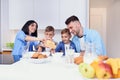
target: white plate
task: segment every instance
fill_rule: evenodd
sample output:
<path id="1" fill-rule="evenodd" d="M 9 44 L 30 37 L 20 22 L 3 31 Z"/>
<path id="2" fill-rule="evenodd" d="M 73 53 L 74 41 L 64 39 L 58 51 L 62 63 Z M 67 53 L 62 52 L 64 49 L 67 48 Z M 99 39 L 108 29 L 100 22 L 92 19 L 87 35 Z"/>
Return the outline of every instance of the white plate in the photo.
<path id="1" fill-rule="evenodd" d="M 22 58 L 27 59 L 31 58 L 32 57 L 34 53 L 37 53 L 35 52 L 25 52 L 27 53 L 23 54 Z M 51 55 L 50 54 L 50 52 L 41 52 L 41 54 L 45 54 L 47 56 Z"/>
<path id="2" fill-rule="evenodd" d="M 39 64 L 43 63 L 50 62 L 51 58 L 50 60 L 49 54 L 51 53 L 47 52 L 41 52 L 41 53 L 46 55 L 47 57 L 48 58 L 38 59 L 31 58 L 35 52 L 28 52 L 22 55 L 24 56 L 20 59 L 23 59 L 28 62 L 33 63 Z"/>
<path id="3" fill-rule="evenodd" d="M 25 59 L 23 60 L 31 63 L 38 64 L 47 63 L 51 61 L 52 60 L 48 57 L 49 58 L 38 59 L 28 58 L 30 59 Z"/>

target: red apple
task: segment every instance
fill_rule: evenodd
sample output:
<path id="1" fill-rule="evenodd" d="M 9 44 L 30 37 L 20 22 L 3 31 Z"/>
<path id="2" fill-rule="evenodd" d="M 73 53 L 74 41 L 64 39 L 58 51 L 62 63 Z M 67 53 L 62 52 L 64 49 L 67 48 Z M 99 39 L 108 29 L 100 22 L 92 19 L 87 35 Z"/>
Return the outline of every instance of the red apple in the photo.
<path id="1" fill-rule="evenodd" d="M 104 79 L 108 79 L 113 77 L 113 74 L 111 66 L 108 64 L 103 62 L 99 62 L 101 63 L 98 63 L 98 65 L 96 69 L 96 77 L 99 78 Z"/>

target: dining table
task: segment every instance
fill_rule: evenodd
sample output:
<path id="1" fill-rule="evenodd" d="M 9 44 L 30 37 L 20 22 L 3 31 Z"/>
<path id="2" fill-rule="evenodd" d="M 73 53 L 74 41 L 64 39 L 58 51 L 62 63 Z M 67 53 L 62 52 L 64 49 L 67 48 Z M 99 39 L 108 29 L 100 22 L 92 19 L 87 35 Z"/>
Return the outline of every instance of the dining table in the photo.
<path id="1" fill-rule="evenodd" d="M 0 68 L 0 80 L 91 80 L 93 79 L 90 79 L 83 77 L 79 71 L 79 66 L 73 63 L 69 63 L 66 61 L 66 57 L 65 56 L 61 56 L 61 53 L 56 53 L 52 56 L 50 56 L 46 59 L 40 59 L 42 60 L 36 59 L 31 59 L 30 57 L 33 53 L 34 52 L 28 53 L 24 57 L 20 59 L 21 60 L 10 65 L 4 64 L 3 66 L 1 63 Z M 120 80 L 118 79 L 109 79 L 112 80 Z M 93 80 L 98 80 L 99 79 L 94 78 Z"/>

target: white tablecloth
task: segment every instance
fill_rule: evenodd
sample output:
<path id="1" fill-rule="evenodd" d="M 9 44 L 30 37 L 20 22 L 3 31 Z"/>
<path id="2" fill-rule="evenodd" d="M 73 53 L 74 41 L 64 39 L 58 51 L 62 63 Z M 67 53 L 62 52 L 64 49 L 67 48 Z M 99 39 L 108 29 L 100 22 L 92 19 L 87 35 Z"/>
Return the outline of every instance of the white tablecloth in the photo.
<path id="1" fill-rule="evenodd" d="M 61 57 L 61 59 L 59 58 L 60 60 L 59 61 L 54 59 L 52 56 L 49 62 L 37 64 L 30 62 L 26 59 L 22 59 L 19 61 L 11 65 L 0 65 L 0 80 L 83 80 L 83 79 L 80 74 L 78 68 L 78 66 L 74 64 L 67 64 L 61 61 L 65 60 Z M 56 59 L 58 59 L 57 57 Z"/>
<path id="2" fill-rule="evenodd" d="M 64 58 L 61 57 L 60 61 L 55 61 L 54 57 L 53 59 L 52 57 L 50 62 L 43 63 L 41 64 L 37 64 L 27 61 L 29 60 L 23 59 L 22 59 L 19 61 L 11 65 L 0 65 L 0 80 L 89 80 L 87 79 L 82 77 L 78 69 L 78 66 L 74 64 L 67 64 L 64 62 Z M 58 59 L 57 57 L 56 59 Z"/>

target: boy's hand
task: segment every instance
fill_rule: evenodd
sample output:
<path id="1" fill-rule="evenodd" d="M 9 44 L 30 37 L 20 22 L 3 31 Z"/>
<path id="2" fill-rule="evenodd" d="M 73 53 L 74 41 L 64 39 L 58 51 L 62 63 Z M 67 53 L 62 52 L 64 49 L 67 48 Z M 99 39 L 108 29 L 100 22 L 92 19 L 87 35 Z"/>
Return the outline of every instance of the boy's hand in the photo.
<path id="1" fill-rule="evenodd" d="M 37 52 L 42 52 L 42 48 L 43 47 L 39 46 Z"/>
<path id="2" fill-rule="evenodd" d="M 56 53 L 55 52 L 55 49 L 51 49 L 50 52 L 52 54 Z"/>

